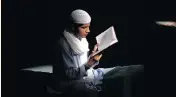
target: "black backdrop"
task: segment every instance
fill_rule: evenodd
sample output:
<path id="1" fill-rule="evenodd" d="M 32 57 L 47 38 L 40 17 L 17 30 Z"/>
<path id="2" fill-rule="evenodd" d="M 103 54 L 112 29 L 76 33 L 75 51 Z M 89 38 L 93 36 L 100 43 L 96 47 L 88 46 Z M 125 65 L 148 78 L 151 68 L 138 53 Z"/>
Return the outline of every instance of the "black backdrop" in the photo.
<path id="1" fill-rule="evenodd" d="M 143 59 L 144 41 L 144 32 L 142 22 L 143 17 L 139 16 L 134 16 L 127 13 L 128 9 L 122 11 L 123 6 L 118 8 L 110 8 L 113 6 L 101 7 L 97 5 L 97 8 L 92 7 L 91 5 L 87 6 L 82 6 L 78 5 L 81 3 L 70 2 L 69 6 L 66 1 L 61 3 L 62 2 L 55 2 L 49 1 L 47 2 L 43 1 L 41 2 L 25 1 L 19 3 L 17 7 L 16 14 L 15 12 L 16 18 L 16 29 L 15 33 L 16 43 L 16 49 L 18 57 L 18 65 L 19 69 L 28 67 L 33 66 L 50 64 L 54 64 L 54 60 L 53 62 L 55 51 L 55 46 L 58 38 L 58 34 L 64 30 L 64 25 L 67 18 L 71 11 L 75 9 L 80 8 L 85 10 L 89 12 L 92 18 L 92 24 L 91 33 L 88 38 L 90 45 L 90 49 L 95 43 L 95 36 L 99 34 L 111 26 L 114 26 L 116 31 L 117 37 L 120 41 L 115 45 L 106 50 L 102 59 L 101 64 L 108 64 L 104 66 L 106 66 L 110 64 L 114 65 L 119 63 L 124 64 L 128 64 L 133 63 L 137 64 L 141 63 L 142 65 L 144 58 Z M 65 7 L 60 6 L 65 4 Z"/>
<path id="2" fill-rule="evenodd" d="M 3 13 L 2 17 L 3 17 L 2 21 L 5 26 L 2 30 L 3 31 L 2 36 L 3 43 L 2 52 L 3 58 L 6 59 L 2 62 L 3 72 L 12 74 L 14 69 L 18 71 L 23 68 L 50 64 L 54 64 L 55 45 L 58 38 L 58 34 L 64 30 L 64 25 L 65 21 L 72 10 L 79 8 L 83 9 L 89 12 L 92 18 L 92 27 L 91 33 L 88 37 L 91 46 L 95 44 L 94 37 L 109 27 L 113 25 L 115 28 L 116 34 L 119 42 L 106 50 L 101 61 L 101 67 L 106 67 L 113 66 L 117 64 L 122 65 L 137 64 L 141 64 L 145 65 L 145 68 L 150 68 L 146 71 L 151 71 L 147 74 L 151 75 L 146 77 L 147 88 L 147 96 L 154 92 L 154 95 L 169 96 L 174 94 L 172 87 L 174 88 L 174 73 L 175 57 L 171 57 L 176 55 L 174 43 L 175 44 L 176 37 L 175 28 L 169 27 L 164 27 L 156 25 L 153 21 L 160 20 L 173 20 L 175 19 L 174 15 L 167 16 L 165 15 L 151 16 L 146 12 L 146 8 L 144 8 L 144 3 L 135 3 L 123 1 L 113 2 L 107 2 L 103 1 L 99 2 L 88 1 L 84 3 L 81 1 L 77 2 L 73 1 L 35 1 L 29 0 L 21 1 L 6 0 L 4 3 L 4 9 L 7 9 Z M 167 13 L 167 11 L 157 8 L 153 11 L 152 9 L 148 9 L 149 12 L 160 12 Z M 152 8 L 154 8 L 154 1 Z M 8 60 L 10 59 L 15 61 Z M 169 7 L 172 8 L 173 6 Z"/>

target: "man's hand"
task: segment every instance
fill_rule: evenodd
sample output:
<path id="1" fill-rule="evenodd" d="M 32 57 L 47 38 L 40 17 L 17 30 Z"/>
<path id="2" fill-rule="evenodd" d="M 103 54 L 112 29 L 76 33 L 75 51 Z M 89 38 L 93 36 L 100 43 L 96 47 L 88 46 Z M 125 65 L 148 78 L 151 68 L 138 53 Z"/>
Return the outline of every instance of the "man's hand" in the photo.
<path id="1" fill-rule="evenodd" d="M 97 43 L 94 47 L 94 49 L 93 49 L 91 54 L 90 55 L 91 58 L 93 54 L 98 51 L 98 45 Z"/>
<path id="2" fill-rule="evenodd" d="M 93 57 L 92 57 L 88 60 L 88 64 L 90 68 L 92 66 L 101 59 L 102 55 L 101 53 L 101 55 L 97 55 Z"/>
<path id="3" fill-rule="evenodd" d="M 93 65 L 101 59 L 102 55 L 103 54 L 97 55 L 92 57 L 93 54 L 97 51 L 98 51 L 98 45 L 97 43 L 94 47 L 94 48 L 90 56 L 90 58 L 88 62 L 88 65 L 91 66 Z"/>
<path id="4" fill-rule="evenodd" d="M 97 61 L 99 61 L 101 59 L 102 55 L 101 53 L 100 55 L 98 55 L 94 56 L 94 60 Z"/>

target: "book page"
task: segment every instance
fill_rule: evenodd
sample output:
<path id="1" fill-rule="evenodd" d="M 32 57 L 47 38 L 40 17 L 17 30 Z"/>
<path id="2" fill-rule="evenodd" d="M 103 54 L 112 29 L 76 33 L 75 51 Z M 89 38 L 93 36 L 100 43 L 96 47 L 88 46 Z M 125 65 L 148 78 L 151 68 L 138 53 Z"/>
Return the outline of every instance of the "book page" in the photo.
<path id="1" fill-rule="evenodd" d="M 112 26 L 105 31 L 97 36 L 96 35 L 96 40 L 99 45 L 98 46 L 98 51 L 97 52 L 93 54 L 93 56 L 99 53 L 110 46 L 118 42 L 114 29 L 114 27 Z"/>

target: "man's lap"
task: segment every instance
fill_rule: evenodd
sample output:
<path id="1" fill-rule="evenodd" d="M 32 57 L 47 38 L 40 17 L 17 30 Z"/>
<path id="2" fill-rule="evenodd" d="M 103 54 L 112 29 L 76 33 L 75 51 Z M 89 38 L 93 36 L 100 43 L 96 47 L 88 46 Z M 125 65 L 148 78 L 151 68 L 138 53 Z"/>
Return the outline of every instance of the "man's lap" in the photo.
<path id="1" fill-rule="evenodd" d="M 97 72 L 97 76 L 96 78 L 100 78 L 103 77 L 103 79 L 91 79 L 94 80 L 103 80 L 101 81 L 108 79 L 114 79 L 114 78 L 116 79 L 118 77 L 122 77 L 127 76 L 133 73 L 140 71 L 142 68 L 143 70 L 143 66 L 141 65 L 131 65 L 127 66 L 117 66 L 110 68 L 101 68 L 95 69 L 93 70 Z M 79 82 L 76 84 L 74 84 L 71 90 L 74 95 L 78 95 L 77 94 L 84 96 L 83 95 L 91 96 L 92 95 L 97 95 L 98 93 L 97 89 L 96 88 L 98 87 L 93 87 L 95 86 L 91 85 L 90 86 L 93 86 L 91 89 L 91 87 L 89 87 L 89 85 L 91 83 L 84 84 L 86 83 L 79 83 Z M 100 70 L 104 73 L 100 73 L 98 75 L 98 72 L 101 72 L 98 70 Z M 95 84 L 94 82 L 93 84 Z"/>
<path id="2" fill-rule="evenodd" d="M 131 65 L 127 66 L 117 66 L 109 68 L 99 68 L 94 70 L 98 73 L 94 76 L 97 76 L 94 78 L 97 78 L 97 80 L 107 79 L 108 78 L 112 78 L 120 76 L 127 76 L 135 73 L 144 69 L 143 65 Z M 100 73 L 101 72 L 103 73 Z"/>

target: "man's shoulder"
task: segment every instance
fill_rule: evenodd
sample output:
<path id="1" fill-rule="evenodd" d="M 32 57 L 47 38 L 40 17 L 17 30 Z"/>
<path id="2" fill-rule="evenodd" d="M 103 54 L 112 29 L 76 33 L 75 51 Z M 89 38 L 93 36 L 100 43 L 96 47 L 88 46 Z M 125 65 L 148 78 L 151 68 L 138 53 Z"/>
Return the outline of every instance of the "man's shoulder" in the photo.
<path id="1" fill-rule="evenodd" d="M 60 36 L 58 42 L 61 43 L 65 43 L 66 41 L 64 37 L 62 36 Z"/>
<path id="2" fill-rule="evenodd" d="M 58 41 L 59 44 L 61 48 L 66 49 L 64 50 L 69 50 L 69 45 L 65 37 L 63 36 L 61 36 Z"/>

